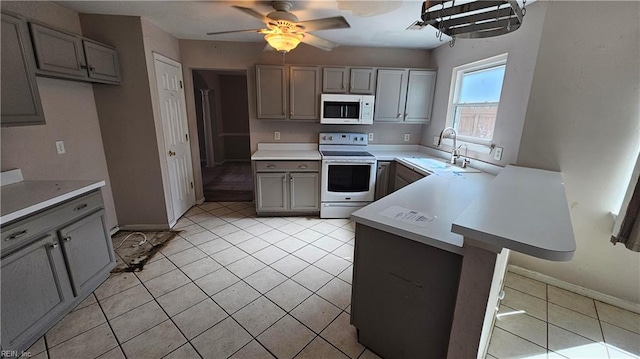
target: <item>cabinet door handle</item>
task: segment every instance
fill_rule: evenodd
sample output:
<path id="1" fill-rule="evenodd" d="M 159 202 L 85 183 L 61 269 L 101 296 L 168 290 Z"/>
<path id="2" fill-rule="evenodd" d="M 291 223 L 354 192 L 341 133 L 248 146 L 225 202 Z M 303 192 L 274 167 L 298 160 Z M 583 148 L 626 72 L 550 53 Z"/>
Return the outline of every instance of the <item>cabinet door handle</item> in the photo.
<path id="1" fill-rule="evenodd" d="M 88 68 L 87 65 L 85 65 L 81 64 L 80 67 L 82 69 L 87 69 Z"/>
<path id="2" fill-rule="evenodd" d="M 294 180 L 293 176 L 291 179 L 290 177 L 290 181 L 292 184 Z"/>
<path id="3" fill-rule="evenodd" d="M 91 67 L 93 66 L 89 67 L 89 69 L 91 72 L 95 72 L 95 67 Z"/>
<path id="4" fill-rule="evenodd" d="M 170 156 L 174 156 L 177 154 L 175 152 L 170 150 L 168 154 Z"/>
<path id="5" fill-rule="evenodd" d="M 283 176 L 283 182 L 286 182 L 286 176 Z"/>
<path id="6" fill-rule="evenodd" d="M 65 242 L 66 241 L 68 242 L 71 241 L 72 238 L 70 236 L 68 237 L 63 238 Z"/>
<path id="7" fill-rule="evenodd" d="M 402 115 L 399 113 L 398 112 L 397 118 L 400 118 Z"/>
<path id="8" fill-rule="evenodd" d="M 50 248 L 54 249 L 58 247 L 60 245 L 57 243 L 53 243 L 55 244 L 51 244 L 50 247 Z"/>
<path id="9" fill-rule="evenodd" d="M 309 166 L 305 165 L 299 165 L 298 168 L 303 169 L 305 169 Z"/>
<path id="10" fill-rule="evenodd" d="M 15 233 L 4 239 L 6 241 L 7 241 L 19 238 L 26 234 L 28 231 L 28 229 L 25 229 L 25 230 Z"/>
<path id="11" fill-rule="evenodd" d="M 267 168 L 272 169 L 276 167 L 275 165 L 271 164 L 270 164 L 266 166 Z"/>
<path id="12" fill-rule="evenodd" d="M 78 211 L 83 209 L 87 207 L 88 205 L 89 204 L 86 203 L 82 204 L 78 206 L 73 209 L 74 211 Z"/>
<path id="13" fill-rule="evenodd" d="M 404 117 L 405 116 L 406 119 L 409 115 L 408 113 L 405 113 Z"/>

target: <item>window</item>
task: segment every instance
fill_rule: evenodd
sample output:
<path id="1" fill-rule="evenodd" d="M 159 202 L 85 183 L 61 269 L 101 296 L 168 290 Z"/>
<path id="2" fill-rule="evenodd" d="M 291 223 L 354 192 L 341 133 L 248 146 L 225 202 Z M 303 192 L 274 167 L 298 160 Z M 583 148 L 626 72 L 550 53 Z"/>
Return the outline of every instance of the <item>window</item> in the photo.
<path id="1" fill-rule="evenodd" d="M 450 105 L 448 111 L 447 125 L 455 129 L 460 140 L 481 144 L 489 145 L 493 139 L 506 64 L 507 54 L 505 54 L 454 68 L 452 76 L 452 86 L 450 96 Z"/>

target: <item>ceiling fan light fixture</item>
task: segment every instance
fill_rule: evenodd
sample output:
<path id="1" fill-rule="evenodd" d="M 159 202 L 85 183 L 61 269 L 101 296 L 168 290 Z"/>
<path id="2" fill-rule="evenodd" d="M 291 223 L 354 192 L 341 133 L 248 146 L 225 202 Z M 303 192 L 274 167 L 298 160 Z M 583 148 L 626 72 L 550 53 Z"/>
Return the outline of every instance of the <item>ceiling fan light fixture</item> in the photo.
<path id="1" fill-rule="evenodd" d="M 271 47 L 273 47 L 276 51 L 286 53 L 296 48 L 302 40 L 303 36 L 302 34 L 294 33 L 272 33 L 265 35 L 265 39 Z"/>

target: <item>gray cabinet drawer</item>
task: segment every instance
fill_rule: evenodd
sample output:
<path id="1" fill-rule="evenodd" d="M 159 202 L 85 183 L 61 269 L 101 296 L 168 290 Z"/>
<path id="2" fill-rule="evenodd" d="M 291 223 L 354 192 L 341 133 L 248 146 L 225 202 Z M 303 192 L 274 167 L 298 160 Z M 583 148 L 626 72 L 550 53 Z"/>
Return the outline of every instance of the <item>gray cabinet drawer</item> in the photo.
<path id="1" fill-rule="evenodd" d="M 45 231 L 59 225 L 81 217 L 103 207 L 101 192 L 97 191 L 72 200 L 68 202 L 29 217 L 2 228 L 1 235 L 0 246 L 3 257 L 8 250 L 19 247 Z"/>
<path id="2" fill-rule="evenodd" d="M 255 167 L 257 172 L 280 172 L 284 171 L 307 172 L 315 172 L 319 171 L 319 161 L 256 161 Z"/>

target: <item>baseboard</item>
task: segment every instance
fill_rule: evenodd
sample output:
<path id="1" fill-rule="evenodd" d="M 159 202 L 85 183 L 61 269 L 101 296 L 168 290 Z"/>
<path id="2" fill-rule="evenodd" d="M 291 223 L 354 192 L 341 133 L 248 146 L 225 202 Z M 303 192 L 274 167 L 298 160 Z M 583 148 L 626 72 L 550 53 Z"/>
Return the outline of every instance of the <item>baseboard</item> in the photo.
<path id="1" fill-rule="evenodd" d="M 587 288 L 576 285 L 527 269 L 513 265 L 508 265 L 508 271 L 555 286 L 559 288 L 585 296 L 632 312 L 640 314 L 640 304 L 631 302 L 606 294 Z"/>
<path id="2" fill-rule="evenodd" d="M 168 224 L 137 224 L 135 225 L 123 225 L 119 226 L 119 230 L 128 231 L 161 231 L 170 230 L 170 228 Z"/>
<path id="3" fill-rule="evenodd" d="M 195 204 L 199 205 L 203 204 L 205 201 L 205 197 L 203 197 L 195 202 L 197 203 Z"/>
<path id="4" fill-rule="evenodd" d="M 120 230 L 120 227 L 118 226 L 113 227 L 110 231 L 110 236 L 112 236 Z"/>

